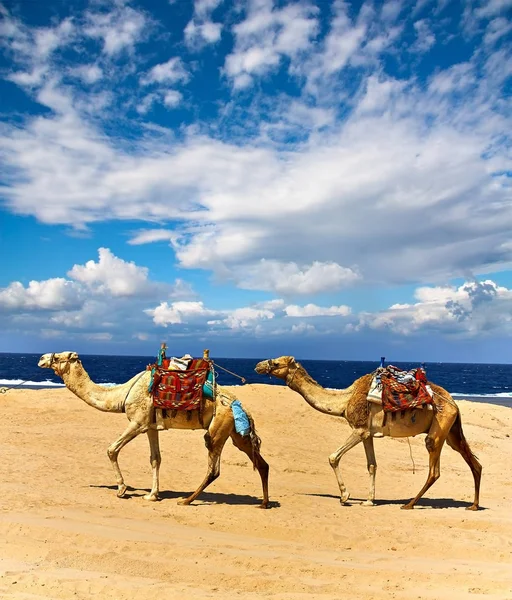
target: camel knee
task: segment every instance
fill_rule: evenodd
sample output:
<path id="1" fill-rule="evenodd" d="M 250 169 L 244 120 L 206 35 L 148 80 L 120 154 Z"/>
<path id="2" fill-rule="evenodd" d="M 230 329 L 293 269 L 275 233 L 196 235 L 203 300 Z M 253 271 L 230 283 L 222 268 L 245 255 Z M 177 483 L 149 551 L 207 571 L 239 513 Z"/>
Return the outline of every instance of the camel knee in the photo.
<path id="1" fill-rule="evenodd" d="M 377 469 L 377 465 L 375 464 L 368 464 L 368 473 L 372 476 L 374 476 L 376 473 Z"/>
<path id="2" fill-rule="evenodd" d="M 118 453 L 115 448 L 109 447 L 107 450 L 107 454 L 108 458 L 112 461 L 115 461 L 117 458 Z"/>
<path id="3" fill-rule="evenodd" d="M 436 442 L 435 442 L 434 438 L 431 437 L 427 435 L 426 439 L 425 440 L 425 445 L 428 452 L 430 453 L 434 451 L 436 446 Z"/>
<path id="4" fill-rule="evenodd" d="M 338 465 L 340 460 L 337 454 L 336 453 L 329 455 L 329 462 L 330 466 L 335 470 Z"/>

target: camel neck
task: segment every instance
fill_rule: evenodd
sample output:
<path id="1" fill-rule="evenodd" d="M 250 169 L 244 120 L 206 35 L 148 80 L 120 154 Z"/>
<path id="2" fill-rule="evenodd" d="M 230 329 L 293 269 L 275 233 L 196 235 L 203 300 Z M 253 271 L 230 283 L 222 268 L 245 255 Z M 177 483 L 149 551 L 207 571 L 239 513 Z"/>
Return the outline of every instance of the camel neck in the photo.
<path id="1" fill-rule="evenodd" d="M 344 416 L 346 407 L 350 397 L 347 390 L 328 390 L 324 388 L 313 379 L 309 375 L 301 366 L 297 366 L 295 371 L 288 374 L 286 381 L 288 386 L 293 390 L 303 396 L 307 403 L 315 409 L 323 413 L 335 416 Z"/>
<path id="2" fill-rule="evenodd" d="M 72 367 L 61 376 L 68 389 L 90 406 L 99 410 L 106 412 L 123 412 L 127 384 L 110 388 L 99 385 L 93 382 L 81 364 L 77 362 L 70 366 Z"/>

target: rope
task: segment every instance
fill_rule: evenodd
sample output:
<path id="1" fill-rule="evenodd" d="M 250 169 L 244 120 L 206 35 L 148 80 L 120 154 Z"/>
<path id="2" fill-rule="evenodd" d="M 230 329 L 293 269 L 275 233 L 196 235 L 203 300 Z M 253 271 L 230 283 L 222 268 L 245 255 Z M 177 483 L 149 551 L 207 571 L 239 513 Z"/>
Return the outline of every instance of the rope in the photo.
<path id="1" fill-rule="evenodd" d="M 14 389 L 21 386 L 25 383 L 31 380 L 26 380 L 16 385 L 10 387 L 6 387 L 0 388 L 0 393 L 3 394 L 12 389 Z"/>
<path id="2" fill-rule="evenodd" d="M 243 377 L 219 365 L 213 361 L 212 362 L 217 368 L 221 369 L 226 372 L 240 379 L 244 385 L 246 383 L 246 379 Z"/>
<path id="3" fill-rule="evenodd" d="M 412 453 L 412 450 L 409 437 L 407 437 L 408 445 L 409 443 L 410 457 L 412 462 L 413 468 L 413 474 L 415 474 L 415 465 Z"/>

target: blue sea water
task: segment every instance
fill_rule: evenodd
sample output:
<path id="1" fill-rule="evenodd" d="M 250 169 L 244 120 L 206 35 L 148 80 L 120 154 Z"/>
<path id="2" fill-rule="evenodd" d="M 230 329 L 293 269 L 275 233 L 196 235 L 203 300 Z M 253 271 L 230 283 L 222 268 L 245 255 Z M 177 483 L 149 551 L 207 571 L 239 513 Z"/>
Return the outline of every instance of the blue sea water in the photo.
<path id="1" fill-rule="evenodd" d="M 426 363 L 428 379 L 445 388 L 456 398 L 488 402 L 512 407 L 512 365 L 501 364 L 437 363 Z M 62 386 L 62 380 L 49 369 L 40 369 L 37 365 L 40 354 L 18 354 L 0 353 L 0 386 L 11 387 L 23 383 L 23 387 L 36 388 Z M 157 360 L 155 356 L 127 356 L 81 355 L 82 363 L 94 382 L 109 385 L 123 383 Z M 300 360 L 302 364 L 313 378 L 326 388 L 345 388 L 357 378 L 374 370 L 379 366 L 379 361 L 354 361 Z M 217 367 L 217 381 L 222 385 L 239 385 L 243 382 L 220 368 L 223 367 L 245 378 L 248 383 L 262 383 L 274 385 L 285 385 L 282 381 L 255 373 L 254 366 L 260 359 L 214 358 Z M 418 363 L 389 362 L 405 370 L 419 366 Z"/>

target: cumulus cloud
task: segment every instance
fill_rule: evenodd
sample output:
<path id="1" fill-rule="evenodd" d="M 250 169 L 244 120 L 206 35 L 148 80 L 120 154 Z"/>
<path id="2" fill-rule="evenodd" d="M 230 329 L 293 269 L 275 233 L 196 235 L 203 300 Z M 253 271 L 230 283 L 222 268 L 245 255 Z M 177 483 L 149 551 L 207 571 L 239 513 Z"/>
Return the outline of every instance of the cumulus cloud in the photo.
<path id="1" fill-rule="evenodd" d="M 103 52 L 108 56 L 112 57 L 124 51 L 132 52 L 134 47 L 142 38 L 148 23 L 146 16 L 141 11 L 137 11 L 121 2 L 115 4 L 113 9 L 108 12 L 97 12 L 89 11 L 86 15 L 86 24 L 84 31 L 87 36 L 101 40 L 103 44 Z"/>
<path id="2" fill-rule="evenodd" d="M 182 82 L 187 82 L 189 79 L 189 75 L 180 57 L 174 57 L 163 63 L 153 66 L 145 76 L 141 77 L 141 82 L 145 85 L 149 85 L 153 83 L 163 84 L 167 84 L 171 85 Z"/>
<path id="3" fill-rule="evenodd" d="M 174 303 L 163 302 L 153 309 L 149 309 L 145 310 L 146 314 L 152 317 L 154 323 L 166 327 L 169 325 L 174 325 L 216 316 L 216 311 L 206 309 L 201 301 L 179 301 Z"/>
<path id="4" fill-rule="evenodd" d="M 258 264 L 244 269 L 244 273 L 239 283 L 240 288 L 255 289 L 271 291 L 286 295 L 303 294 L 314 294 L 326 291 L 332 291 L 352 284 L 360 277 L 354 270 L 341 266 L 336 263 L 323 263 L 316 261 L 310 265 L 299 267 L 295 262 L 286 263 L 273 260 L 261 260 Z"/>
<path id="5" fill-rule="evenodd" d="M 414 294 L 418 302 L 411 304 L 398 304 L 376 314 L 364 314 L 360 316 L 357 328 L 383 329 L 406 335 L 418 332 L 436 331 L 446 334 L 465 336 L 483 335 L 495 332 L 506 333 L 512 331 L 512 291 L 490 280 L 467 282 L 457 287 L 451 286 L 419 287 Z"/>
<path id="6" fill-rule="evenodd" d="M 108 292 L 113 296 L 130 296 L 138 294 L 146 294 L 150 283 L 148 279 L 148 268 L 140 267 L 131 262 L 127 262 L 117 257 L 107 248 L 100 248 L 98 263 L 91 260 L 84 265 L 76 265 L 67 273 L 72 279 L 79 281 L 100 292 Z"/>
<path id="7" fill-rule="evenodd" d="M 63 278 L 53 278 L 48 280 L 38 281 L 30 281 L 26 288 L 19 282 L 13 282 L 6 287 L 0 290 L 0 310 L 6 311 L 61 310 L 74 308 L 80 305 L 83 296 L 80 286 Z"/>
<path id="8" fill-rule="evenodd" d="M 284 310 L 287 317 L 305 317 L 328 316 L 348 316 L 351 312 L 351 307 L 344 305 L 325 307 L 318 306 L 314 304 L 310 303 L 303 306 L 295 305 L 287 305 Z"/>
<path id="9" fill-rule="evenodd" d="M 234 26 L 233 30 L 236 41 L 234 51 L 226 57 L 224 71 L 232 81 L 235 88 L 244 88 L 251 84 L 254 76 L 261 76 L 279 67 L 282 59 L 287 58 L 293 61 L 300 53 L 308 48 L 317 31 L 318 25 L 316 15 L 318 11 L 315 7 L 308 3 L 287 4 L 281 8 L 274 6 L 273 0 L 250 0 L 246 19 Z"/>

